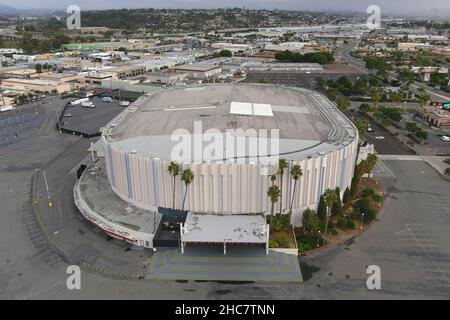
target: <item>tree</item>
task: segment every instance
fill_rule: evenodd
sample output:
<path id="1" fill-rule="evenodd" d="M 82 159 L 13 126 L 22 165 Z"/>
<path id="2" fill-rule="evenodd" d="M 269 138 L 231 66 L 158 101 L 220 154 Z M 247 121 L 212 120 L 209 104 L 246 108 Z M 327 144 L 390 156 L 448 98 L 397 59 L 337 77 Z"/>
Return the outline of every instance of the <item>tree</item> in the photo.
<path id="1" fill-rule="evenodd" d="M 302 221 L 302 225 L 304 232 L 312 234 L 317 234 L 319 226 L 319 221 L 320 223 L 317 213 L 313 210 L 307 208 L 303 213 Z"/>
<path id="2" fill-rule="evenodd" d="M 296 189 L 298 180 L 303 174 L 302 170 L 300 165 L 293 165 L 291 169 L 291 173 L 292 177 L 294 180 L 294 185 L 292 198 L 290 206 L 290 213 L 292 213 L 293 204 L 296 192 Z"/>
<path id="3" fill-rule="evenodd" d="M 351 200 L 350 189 L 347 187 L 344 192 L 343 199 L 343 204 L 346 204 Z"/>
<path id="4" fill-rule="evenodd" d="M 231 51 L 229 50 L 223 49 L 225 50 L 221 50 L 219 54 L 220 57 L 232 57 L 233 55 Z"/>
<path id="5" fill-rule="evenodd" d="M 419 101 L 419 105 L 422 106 L 423 106 L 429 103 L 430 99 L 430 95 L 424 92 L 423 93 L 419 95 L 418 99 Z"/>
<path id="6" fill-rule="evenodd" d="M 37 73 L 42 73 L 42 68 L 43 70 L 41 63 L 40 65 L 39 63 L 35 65 L 35 69 Z"/>
<path id="7" fill-rule="evenodd" d="M 362 120 L 358 120 L 355 122 L 355 126 L 357 127 L 358 132 L 361 138 L 367 130 L 369 126 L 369 122 L 367 120 L 361 119 Z"/>
<path id="8" fill-rule="evenodd" d="M 319 217 L 322 221 L 326 219 L 326 206 L 324 197 L 323 194 L 320 198 L 319 203 L 317 210 L 317 213 Z"/>
<path id="9" fill-rule="evenodd" d="M 328 230 L 329 218 L 331 214 L 331 208 L 333 204 L 336 200 L 337 196 L 334 190 L 330 189 L 326 189 L 328 190 L 325 190 L 324 195 L 325 204 L 327 208 L 326 218 L 325 229 L 325 234 L 327 234 Z"/>
<path id="10" fill-rule="evenodd" d="M 282 200 L 283 182 L 283 178 L 285 171 L 285 170 L 288 166 L 288 164 L 286 159 L 279 159 L 278 172 L 278 173 L 280 176 L 280 209 L 279 214 L 283 213 L 282 212 Z"/>
<path id="11" fill-rule="evenodd" d="M 179 175 L 180 167 L 178 163 L 174 161 L 172 161 L 169 166 L 168 168 L 168 172 L 173 176 L 173 204 L 172 209 L 175 210 L 175 195 L 176 181 L 176 177 Z"/>
<path id="12" fill-rule="evenodd" d="M 359 112 L 364 113 L 364 114 L 370 111 L 370 107 L 369 104 L 365 103 L 362 103 L 359 108 Z"/>
<path id="13" fill-rule="evenodd" d="M 338 107 L 341 112 L 345 112 L 350 108 L 351 104 L 350 100 L 348 98 L 339 95 L 339 96 L 336 97 L 336 103 Z"/>
<path id="14" fill-rule="evenodd" d="M 274 214 L 274 211 L 275 203 L 278 202 L 279 198 L 280 198 L 281 192 L 278 186 L 274 185 L 271 185 L 268 190 L 267 195 L 270 199 L 271 203 L 271 216 L 275 215 Z"/>
<path id="15" fill-rule="evenodd" d="M 184 182 L 185 186 L 185 193 L 182 206 L 182 211 L 184 211 L 184 209 L 187 193 L 189 185 L 193 182 L 194 178 L 194 174 L 192 170 L 190 169 L 184 169 L 182 173 L 181 180 Z"/>
<path id="16" fill-rule="evenodd" d="M 369 154 L 366 160 L 367 164 L 367 168 L 366 166 L 367 172 L 365 173 L 368 173 L 370 178 L 371 173 L 376 165 L 377 161 L 378 161 L 378 157 L 374 154 Z"/>
<path id="17" fill-rule="evenodd" d="M 371 95 L 371 100 L 373 104 L 373 106 L 375 109 L 377 104 L 381 99 L 381 94 L 379 90 L 375 88 L 375 89 L 372 90 Z"/>
<path id="18" fill-rule="evenodd" d="M 340 191 L 339 187 L 336 187 L 335 191 L 336 195 L 336 199 L 332 206 L 331 211 L 332 214 L 337 214 L 341 213 L 342 209 L 342 203 L 340 197 Z"/>

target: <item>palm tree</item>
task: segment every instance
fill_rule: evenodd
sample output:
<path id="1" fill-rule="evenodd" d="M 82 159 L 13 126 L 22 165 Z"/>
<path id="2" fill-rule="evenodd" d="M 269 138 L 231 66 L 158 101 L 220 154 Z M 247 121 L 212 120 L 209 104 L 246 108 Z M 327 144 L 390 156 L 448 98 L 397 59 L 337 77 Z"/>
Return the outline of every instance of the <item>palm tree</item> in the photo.
<path id="1" fill-rule="evenodd" d="M 283 182 L 283 178 L 285 170 L 288 166 L 287 160 L 285 159 L 280 159 L 279 162 L 278 168 L 278 172 L 280 176 L 280 210 L 279 214 L 281 215 L 282 211 L 282 200 Z"/>
<path id="2" fill-rule="evenodd" d="M 273 187 L 275 185 L 276 177 L 275 173 L 274 175 L 273 173 L 270 177 L 270 179 Z"/>
<path id="3" fill-rule="evenodd" d="M 292 177 L 294 180 L 294 185 L 292 198 L 290 208 L 290 212 L 292 215 L 292 212 L 293 204 L 296 192 L 296 188 L 298 180 L 303 174 L 302 170 L 300 165 L 293 165 L 291 169 L 291 173 Z"/>
<path id="4" fill-rule="evenodd" d="M 373 170 L 377 162 L 378 158 L 375 154 L 369 154 L 366 160 L 366 164 L 365 167 L 366 173 L 368 173 L 370 179 L 371 172 L 373 171 Z"/>
<path id="5" fill-rule="evenodd" d="M 337 195 L 336 195 L 335 191 L 331 189 L 327 189 L 326 191 L 325 189 L 324 195 L 325 203 L 327 208 L 327 212 L 325 228 L 325 235 L 326 235 L 328 231 L 328 227 L 330 214 L 331 208 L 333 204 L 336 200 Z"/>
<path id="6" fill-rule="evenodd" d="M 373 102 L 373 106 L 375 109 L 377 104 L 381 99 L 381 95 L 378 89 L 374 88 L 376 89 L 372 90 L 371 95 L 371 101 Z"/>
<path id="7" fill-rule="evenodd" d="M 189 185 L 191 184 L 194 179 L 194 174 L 192 170 L 190 169 L 185 169 L 182 173 L 181 179 L 185 184 L 185 193 L 182 206 L 182 211 L 184 211 L 184 209 L 187 193 Z"/>
<path id="8" fill-rule="evenodd" d="M 176 177 L 179 175 L 180 167 L 178 163 L 174 161 L 172 161 L 169 166 L 168 169 L 169 173 L 173 176 L 173 204 L 172 209 L 175 210 L 175 193 L 176 181 Z"/>
<path id="9" fill-rule="evenodd" d="M 423 106 L 427 104 L 430 100 L 430 95 L 424 92 L 420 95 L 419 96 L 419 102 L 420 106 Z"/>
<path id="10" fill-rule="evenodd" d="M 281 193 L 279 186 L 273 185 L 268 189 L 267 196 L 270 198 L 272 206 L 271 207 L 271 216 L 275 215 L 274 214 L 274 209 L 275 203 L 279 200 Z"/>

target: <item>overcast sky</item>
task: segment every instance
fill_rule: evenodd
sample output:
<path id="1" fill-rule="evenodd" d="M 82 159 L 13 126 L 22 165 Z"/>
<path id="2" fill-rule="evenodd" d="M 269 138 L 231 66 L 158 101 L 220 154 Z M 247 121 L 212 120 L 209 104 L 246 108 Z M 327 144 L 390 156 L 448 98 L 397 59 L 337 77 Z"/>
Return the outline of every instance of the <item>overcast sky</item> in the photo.
<path id="1" fill-rule="evenodd" d="M 39 8 L 62 9 L 72 4 L 78 4 L 82 9 L 93 9 L 142 8 L 146 7 L 163 8 L 206 8 L 244 6 L 251 8 L 276 8 L 314 10 L 322 10 L 326 9 L 339 10 L 365 11 L 369 4 L 376 4 L 380 6 L 383 12 L 390 13 L 402 13 L 406 14 L 413 13 L 450 13 L 450 0 L 340 0 L 37 0 L 0 0 L 0 5 L 10 6 L 17 8 Z"/>

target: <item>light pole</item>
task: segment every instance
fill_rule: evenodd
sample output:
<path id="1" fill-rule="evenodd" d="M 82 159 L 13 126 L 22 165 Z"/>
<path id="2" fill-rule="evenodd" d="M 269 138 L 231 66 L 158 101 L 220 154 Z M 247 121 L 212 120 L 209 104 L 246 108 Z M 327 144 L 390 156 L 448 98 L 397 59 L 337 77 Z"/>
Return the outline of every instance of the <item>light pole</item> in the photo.
<path id="1" fill-rule="evenodd" d="M 318 230 L 317 245 L 318 248 L 320 245 L 320 243 L 319 243 L 321 231 L 319 230 Z"/>
<path id="2" fill-rule="evenodd" d="M 48 207 L 53 207 L 53 203 L 51 202 L 51 198 L 50 196 L 48 184 L 46 176 L 46 173 L 44 169 L 43 174 L 44 180 L 46 188 L 48 199 Z"/>
<path id="3" fill-rule="evenodd" d="M 361 213 L 361 221 L 360 230 L 364 229 L 363 228 L 364 214 L 365 213 Z"/>

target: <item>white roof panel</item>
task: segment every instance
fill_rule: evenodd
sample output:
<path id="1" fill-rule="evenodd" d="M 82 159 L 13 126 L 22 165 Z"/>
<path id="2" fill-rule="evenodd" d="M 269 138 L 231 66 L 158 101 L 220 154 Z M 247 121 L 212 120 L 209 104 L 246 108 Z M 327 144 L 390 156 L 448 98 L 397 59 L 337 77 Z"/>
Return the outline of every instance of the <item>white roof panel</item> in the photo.
<path id="1" fill-rule="evenodd" d="M 252 109 L 252 105 L 251 103 L 235 102 L 231 102 L 230 109 L 230 113 L 232 114 L 251 115 L 253 114 Z"/>
<path id="2" fill-rule="evenodd" d="M 270 104 L 262 104 L 256 103 L 254 104 L 253 105 L 253 111 L 254 115 L 263 116 L 269 116 L 273 117 L 273 114 L 272 109 Z"/>

